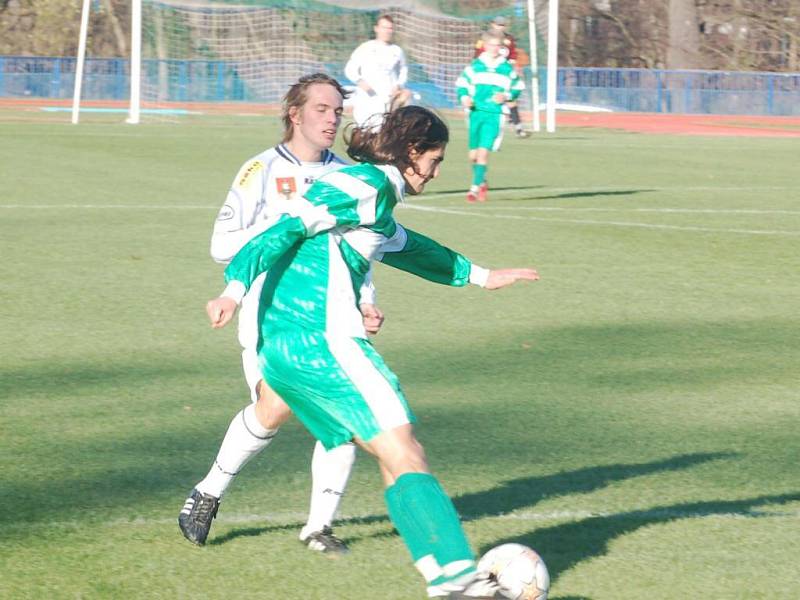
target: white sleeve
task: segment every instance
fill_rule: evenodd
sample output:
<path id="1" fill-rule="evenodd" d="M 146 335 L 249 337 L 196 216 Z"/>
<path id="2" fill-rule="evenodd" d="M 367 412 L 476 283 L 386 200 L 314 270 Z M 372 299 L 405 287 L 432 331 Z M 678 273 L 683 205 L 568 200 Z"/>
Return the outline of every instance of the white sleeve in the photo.
<path id="1" fill-rule="evenodd" d="M 258 213 L 263 201 L 264 177 L 266 177 L 266 168 L 260 160 L 251 160 L 244 164 L 238 173 L 217 216 L 211 237 L 210 252 L 213 259 L 220 263 L 228 263 L 247 242 L 267 228 L 270 222 L 255 223 Z"/>
<path id="2" fill-rule="evenodd" d="M 397 86 L 404 87 L 407 81 L 408 77 L 408 68 L 403 50 L 400 48 L 399 59 L 399 68 L 397 82 Z"/>
<path id="3" fill-rule="evenodd" d="M 366 275 L 360 290 L 360 304 L 376 304 L 376 290 L 372 278 L 372 266 L 371 264 L 369 270 Z"/>
<path id="4" fill-rule="evenodd" d="M 362 50 L 365 44 L 361 44 L 354 50 L 345 66 L 345 76 L 356 85 L 361 78 L 361 72 L 362 62 L 361 58 Z"/>

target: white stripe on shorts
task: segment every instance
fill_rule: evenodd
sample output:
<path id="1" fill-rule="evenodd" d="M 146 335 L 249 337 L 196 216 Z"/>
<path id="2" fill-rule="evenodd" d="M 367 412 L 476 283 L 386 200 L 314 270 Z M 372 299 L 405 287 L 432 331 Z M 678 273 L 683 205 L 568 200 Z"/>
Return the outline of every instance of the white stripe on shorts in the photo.
<path id="1" fill-rule="evenodd" d="M 404 405 L 395 390 L 365 354 L 361 348 L 352 338 L 341 336 L 326 336 L 330 351 L 365 401 L 375 419 L 381 431 L 386 431 L 409 422 Z"/>

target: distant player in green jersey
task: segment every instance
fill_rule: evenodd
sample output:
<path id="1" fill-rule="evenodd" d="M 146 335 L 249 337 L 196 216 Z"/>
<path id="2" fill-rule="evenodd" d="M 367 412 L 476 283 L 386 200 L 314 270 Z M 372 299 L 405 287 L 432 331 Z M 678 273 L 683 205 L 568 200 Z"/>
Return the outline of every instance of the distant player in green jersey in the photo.
<path id="1" fill-rule="evenodd" d="M 385 494 L 389 515 L 427 584 L 430 598 L 492 597 L 497 587 L 486 574 L 477 573 L 475 558 L 451 500 L 429 470 L 425 454 L 412 429 L 415 419 L 397 379 L 366 337 L 359 308 L 359 286 L 375 260 L 442 284 L 462 287 L 470 283 L 495 290 L 523 280 L 539 279 L 534 269 L 485 270 L 467 258 L 401 225 L 394 218 L 393 209 L 408 194 L 421 194 L 427 182 L 438 176 L 450 133 L 440 118 L 423 107 L 408 106 L 389 113 L 381 130 L 355 129 L 348 142 L 348 155 L 361 163 L 323 175 L 306 192 L 291 214 L 282 215 L 274 225 L 247 243 L 232 260 L 225 272 L 228 285 L 222 295 L 208 303 L 207 310 L 213 328 L 225 326 L 234 316 L 239 301 L 262 272 L 266 272 L 260 303 L 259 363 L 266 381 L 287 403 L 309 431 L 329 449 L 352 440 L 377 458 L 386 487 Z"/>
<path id="2" fill-rule="evenodd" d="M 487 173 L 489 153 L 499 150 L 502 139 L 507 110 L 506 103 L 515 101 L 524 88 L 524 84 L 517 74 L 513 66 L 499 51 L 504 40 L 497 33 L 489 32 L 483 36 L 483 52 L 466 67 L 456 81 L 457 95 L 461 104 L 468 109 L 469 135 L 468 148 L 473 175 L 472 184 L 467 195 L 467 202 L 486 201 L 488 193 Z"/>

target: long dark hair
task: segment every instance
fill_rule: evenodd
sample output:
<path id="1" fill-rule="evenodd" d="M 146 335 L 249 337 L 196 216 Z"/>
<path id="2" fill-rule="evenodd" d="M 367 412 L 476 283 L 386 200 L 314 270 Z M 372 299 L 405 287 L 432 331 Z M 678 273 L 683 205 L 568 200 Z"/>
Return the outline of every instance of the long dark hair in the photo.
<path id="1" fill-rule="evenodd" d="M 447 126 L 439 116 L 427 108 L 416 106 L 405 106 L 386 114 L 380 129 L 365 127 L 354 127 L 347 130 L 345 134 L 348 156 L 356 161 L 380 165 L 394 165 L 403 172 L 409 167 L 413 168 L 412 153 L 416 155 L 421 154 L 429 150 L 443 147 L 449 142 L 449 131 Z"/>

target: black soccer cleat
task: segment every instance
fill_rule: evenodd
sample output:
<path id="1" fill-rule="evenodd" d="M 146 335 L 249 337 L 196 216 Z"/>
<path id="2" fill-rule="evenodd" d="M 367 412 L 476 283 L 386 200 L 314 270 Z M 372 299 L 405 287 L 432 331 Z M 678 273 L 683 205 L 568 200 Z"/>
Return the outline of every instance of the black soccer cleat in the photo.
<path id="1" fill-rule="evenodd" d="M 348 553 L 349 549 L 343 540 L 334 535 L 330 526 L 325 526 L 321 531 L 317 531 L 310 534 L 300 541 L 310 549 L 334 557 Z"/>
<path id="2" fill-rule="evenodd" d="M 193 489 L 178 517 L 178 523 L 181 531 L 185 538 L 191 542 L 200 546 L 204 545 L 209 533 L 212 521 L 216 516 L 220 502 L 218 498 L 208 494 L 204 494 L 195 489 Z"/>

